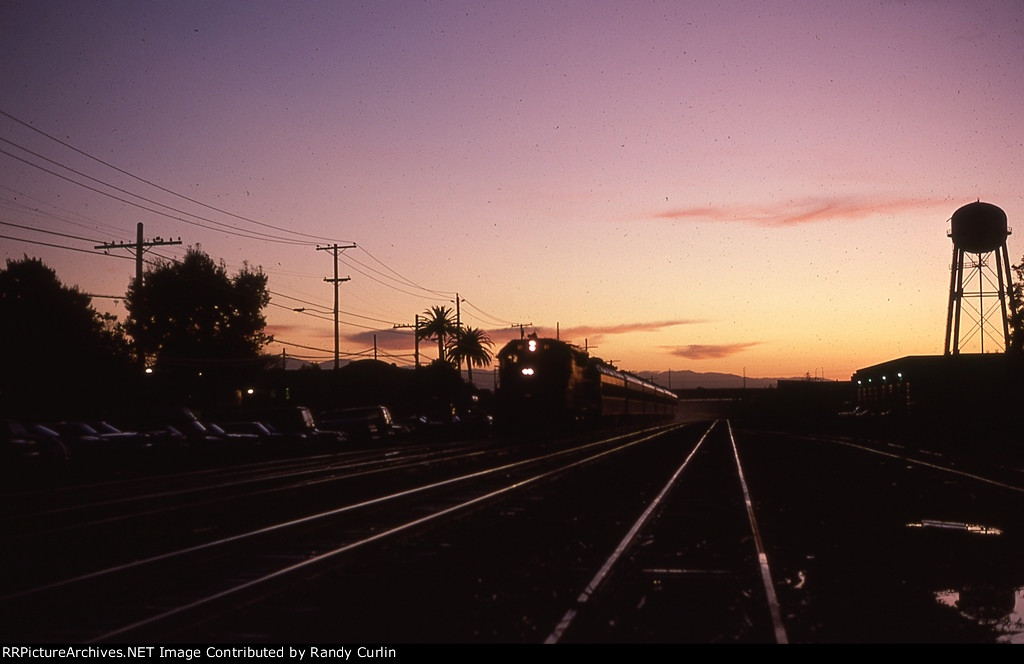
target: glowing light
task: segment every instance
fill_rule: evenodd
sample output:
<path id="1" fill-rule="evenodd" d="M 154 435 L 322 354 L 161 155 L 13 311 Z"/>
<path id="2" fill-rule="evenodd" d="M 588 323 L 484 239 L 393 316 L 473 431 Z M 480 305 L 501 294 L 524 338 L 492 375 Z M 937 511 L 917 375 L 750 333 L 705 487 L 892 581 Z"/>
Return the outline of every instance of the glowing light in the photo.
<path id="1" fill-rule="evenodd" d="M 530 340 L 528 343 L 528 350 L 531 352 L 535 352 L 537 348 L 537 341 L 535 340 Z"/>
<path id="2" fill-rule="evenodd" d="M 529 367 L 526 367 L 521 370 L 521 373 L 525 376 L 533 376 L 534 374 L 534 369 Z"/>

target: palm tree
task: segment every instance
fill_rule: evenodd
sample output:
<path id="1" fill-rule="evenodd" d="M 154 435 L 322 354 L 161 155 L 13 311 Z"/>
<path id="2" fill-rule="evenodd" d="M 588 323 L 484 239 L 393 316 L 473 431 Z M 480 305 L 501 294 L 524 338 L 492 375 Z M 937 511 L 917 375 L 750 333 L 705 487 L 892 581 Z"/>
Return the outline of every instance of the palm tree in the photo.
<path id="1" fill-rule="evenodd" d="M 469 327 L 457 330 L 452 336 L 448 346 L 449 356 L 460 364 L 465 359 L 467 366 L 469 381 L 472 385 L 472 366 L 483 367 L 489 365 L 493 356 L 490 350 L 493 343 L 487 334 L 482 329 Z"/>
<path id="2" fill-rule="evenodd" d="M 453 311 L 445 306 L 434 306 L 424 312 L 425 321 L 421 323 L 416 331 L 417 336 L 421 339 L 436 339 L 438 344 L 438 361 L 445 362 L 445 356 L 444 352 L 446 340 L 455 334 L 458 329 L 453 319 Z"/>

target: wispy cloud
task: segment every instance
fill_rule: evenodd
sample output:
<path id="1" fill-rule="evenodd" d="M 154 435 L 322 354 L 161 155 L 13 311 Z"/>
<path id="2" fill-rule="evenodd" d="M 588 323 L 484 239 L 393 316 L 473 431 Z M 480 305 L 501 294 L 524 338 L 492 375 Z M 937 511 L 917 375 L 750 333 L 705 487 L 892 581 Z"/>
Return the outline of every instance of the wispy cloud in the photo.
<path id="1" fill-rule="evenodd" d="M 585 339 L 595 342 L 600 339 L 611 335 L 641 332 L 656 332 L 674 326 L 697 324 L 707 322 L 699 319 L 679 319 L 607 325 L 584 325 L 559 328 L 526 328 L 526 334 L 535 332 L 542 337 L 558 337 L 563 340 L 582 345 Z M 382 329 L 375 331 L 363 331 L 342 335 L 345 341 L 352 344 L 369 345 L 374 344 L 374 336 L 379 346 L 390 348 L 411 348 L 414 342 L 411 330 Z M 497 348 L 520 335 L 518 329 L 501 328 L 485 330 Z M 421 345 L 437 343 L 432 341 L 421 341 Z"/>
<path id="2" fill-rule="evenodd" d="M 373 330 L 342 334 L 344 341 L 351 344 L 371 347 L 376 343 L 379 347 L 394 348 L 411 348 L 414 344 L 413 330 L 409 329 L 396 330 L 391 328 L 383 328 L 379 330 Z"/>
<path id="3" fill-rule="evenodd" d="M 616 325 L 595 325 L 561 328 L 560 333 L 561 338 L 573 338 L 583 336 L 623 334 L 638 332 L 656 332 L 669 327 L 702 323 L 707 321 L 693 319 L 674 320 L 628 323 Z"/>
<path id="4" fill-rule="evenodd" d="M 813 197 L 762 206 L 741 206 L 673 208 L 654 213 L 654 218 L 661 219 L 707 221 L 728 221 L 778 227 L 833 221 L 854 221 L 877 215 L 890 215 L 939 207 L 945 209 L 952 205 L 948 199 L 847 197 L 831 198 Z"/>
<path id="5" fill-rule="evenodd" d="M 671 347 L 671 354 L 678 357 L 695 360 L 718 359 L 737 354 L 760 344 L 760 342 L 749 342 L 747 343 L 721 344 L 703 345 L 697 344 L 678 347 Z"/>

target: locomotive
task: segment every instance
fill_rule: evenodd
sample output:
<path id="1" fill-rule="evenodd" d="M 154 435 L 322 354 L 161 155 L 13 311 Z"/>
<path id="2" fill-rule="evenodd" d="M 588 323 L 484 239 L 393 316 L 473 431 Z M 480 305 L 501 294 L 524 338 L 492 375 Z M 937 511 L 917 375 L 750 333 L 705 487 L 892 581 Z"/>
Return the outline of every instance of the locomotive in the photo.
<path id="1" fill-rule="evenodd" d="M 558 339 L 531 337 L 508 342 L 499 353 L 499 385 L 496 392 L 498 425 L 507 428 L 538 427 L 559 427 L 579 425 L 633 424 L 674 419 L 678 398 L 673 392 L 631 373 L 623 371 L 577 347 Z"/>

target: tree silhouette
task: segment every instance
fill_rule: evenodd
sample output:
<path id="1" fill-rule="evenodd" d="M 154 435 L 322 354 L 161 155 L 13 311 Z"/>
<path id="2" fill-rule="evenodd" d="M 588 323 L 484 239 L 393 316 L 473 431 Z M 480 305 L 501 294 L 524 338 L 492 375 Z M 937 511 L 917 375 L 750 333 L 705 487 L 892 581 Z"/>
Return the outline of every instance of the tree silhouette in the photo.
<path id="1" fill-rule="evenodd" d="M 446 340 L 452 336 L 458 329 L 453 319 L 453 311 L 447 306 L 434 306 L 424 312 L 425 321 L 419 327 L 416 332 L 420 339 L 436 339 L 438 346 L 438 361 L 442 363 L 446 362 L 445 353 Z"/>
<path id="2" fill-rule="evenodd" d="M 22 410 L 19 415 L 45 410 L 54 411 L 75 401 L 81 404 L 99 398 L 106 388 L 118 382 L 122 370 L 128 370 L 130 356 L 125 340 L 113 324 L 113 316 L 100 314 L 92 308 L 90 296 L 62 284 L 54 271 L 40 260 L 26 256 L 20 260 L 7 259 L 6 268 L 0 272 L 0 354 L 3 364 L 0 394 L 6 407 Z"/>
<path id="3" fill-rule="evenodd" d="M 1022 307 L 1024 303 L 1024 256 L 1019 264 L 1011 266 L 1016 277 L 1015 281 L 1008 290 L 1008 322 L 1010 329 L 1010 342 L 1007 352 L 1024 353 L 1024 311 Z"/>
<path id="4" fill-rule="evenodd" d="M 472 366 L 483 367 L 489 365 L 493 356 L 490 350 L 493 344 L 487 333 L 478 328 L 469 327 L 456 330 L 449 340 L 448 349 L 451 359 L 458 363 L 465 361 L 467 366 L 469 382 L 472 383 Z"/>
<path id="5" fill-rule="evenodd" d="M 233 277 L 229 277 L 223 262 L 219 264 L 198 248 L 190 248 L 181 263 L 162 262 L 146 271 L 141 285 L 133 281 L 128 290 L 126 304 L 129 313 L 124 328 L 136 341 L 137 349 L 148 362 L 161 367 L 183 366 L 208 368 L 237 365 L 260 358 L 261 349 L 273 339 L 264 333 L 265 321 L 262 310 L 269 302 L 266 276 L 260 268 L 254 269 L 247 264 Z"/>

